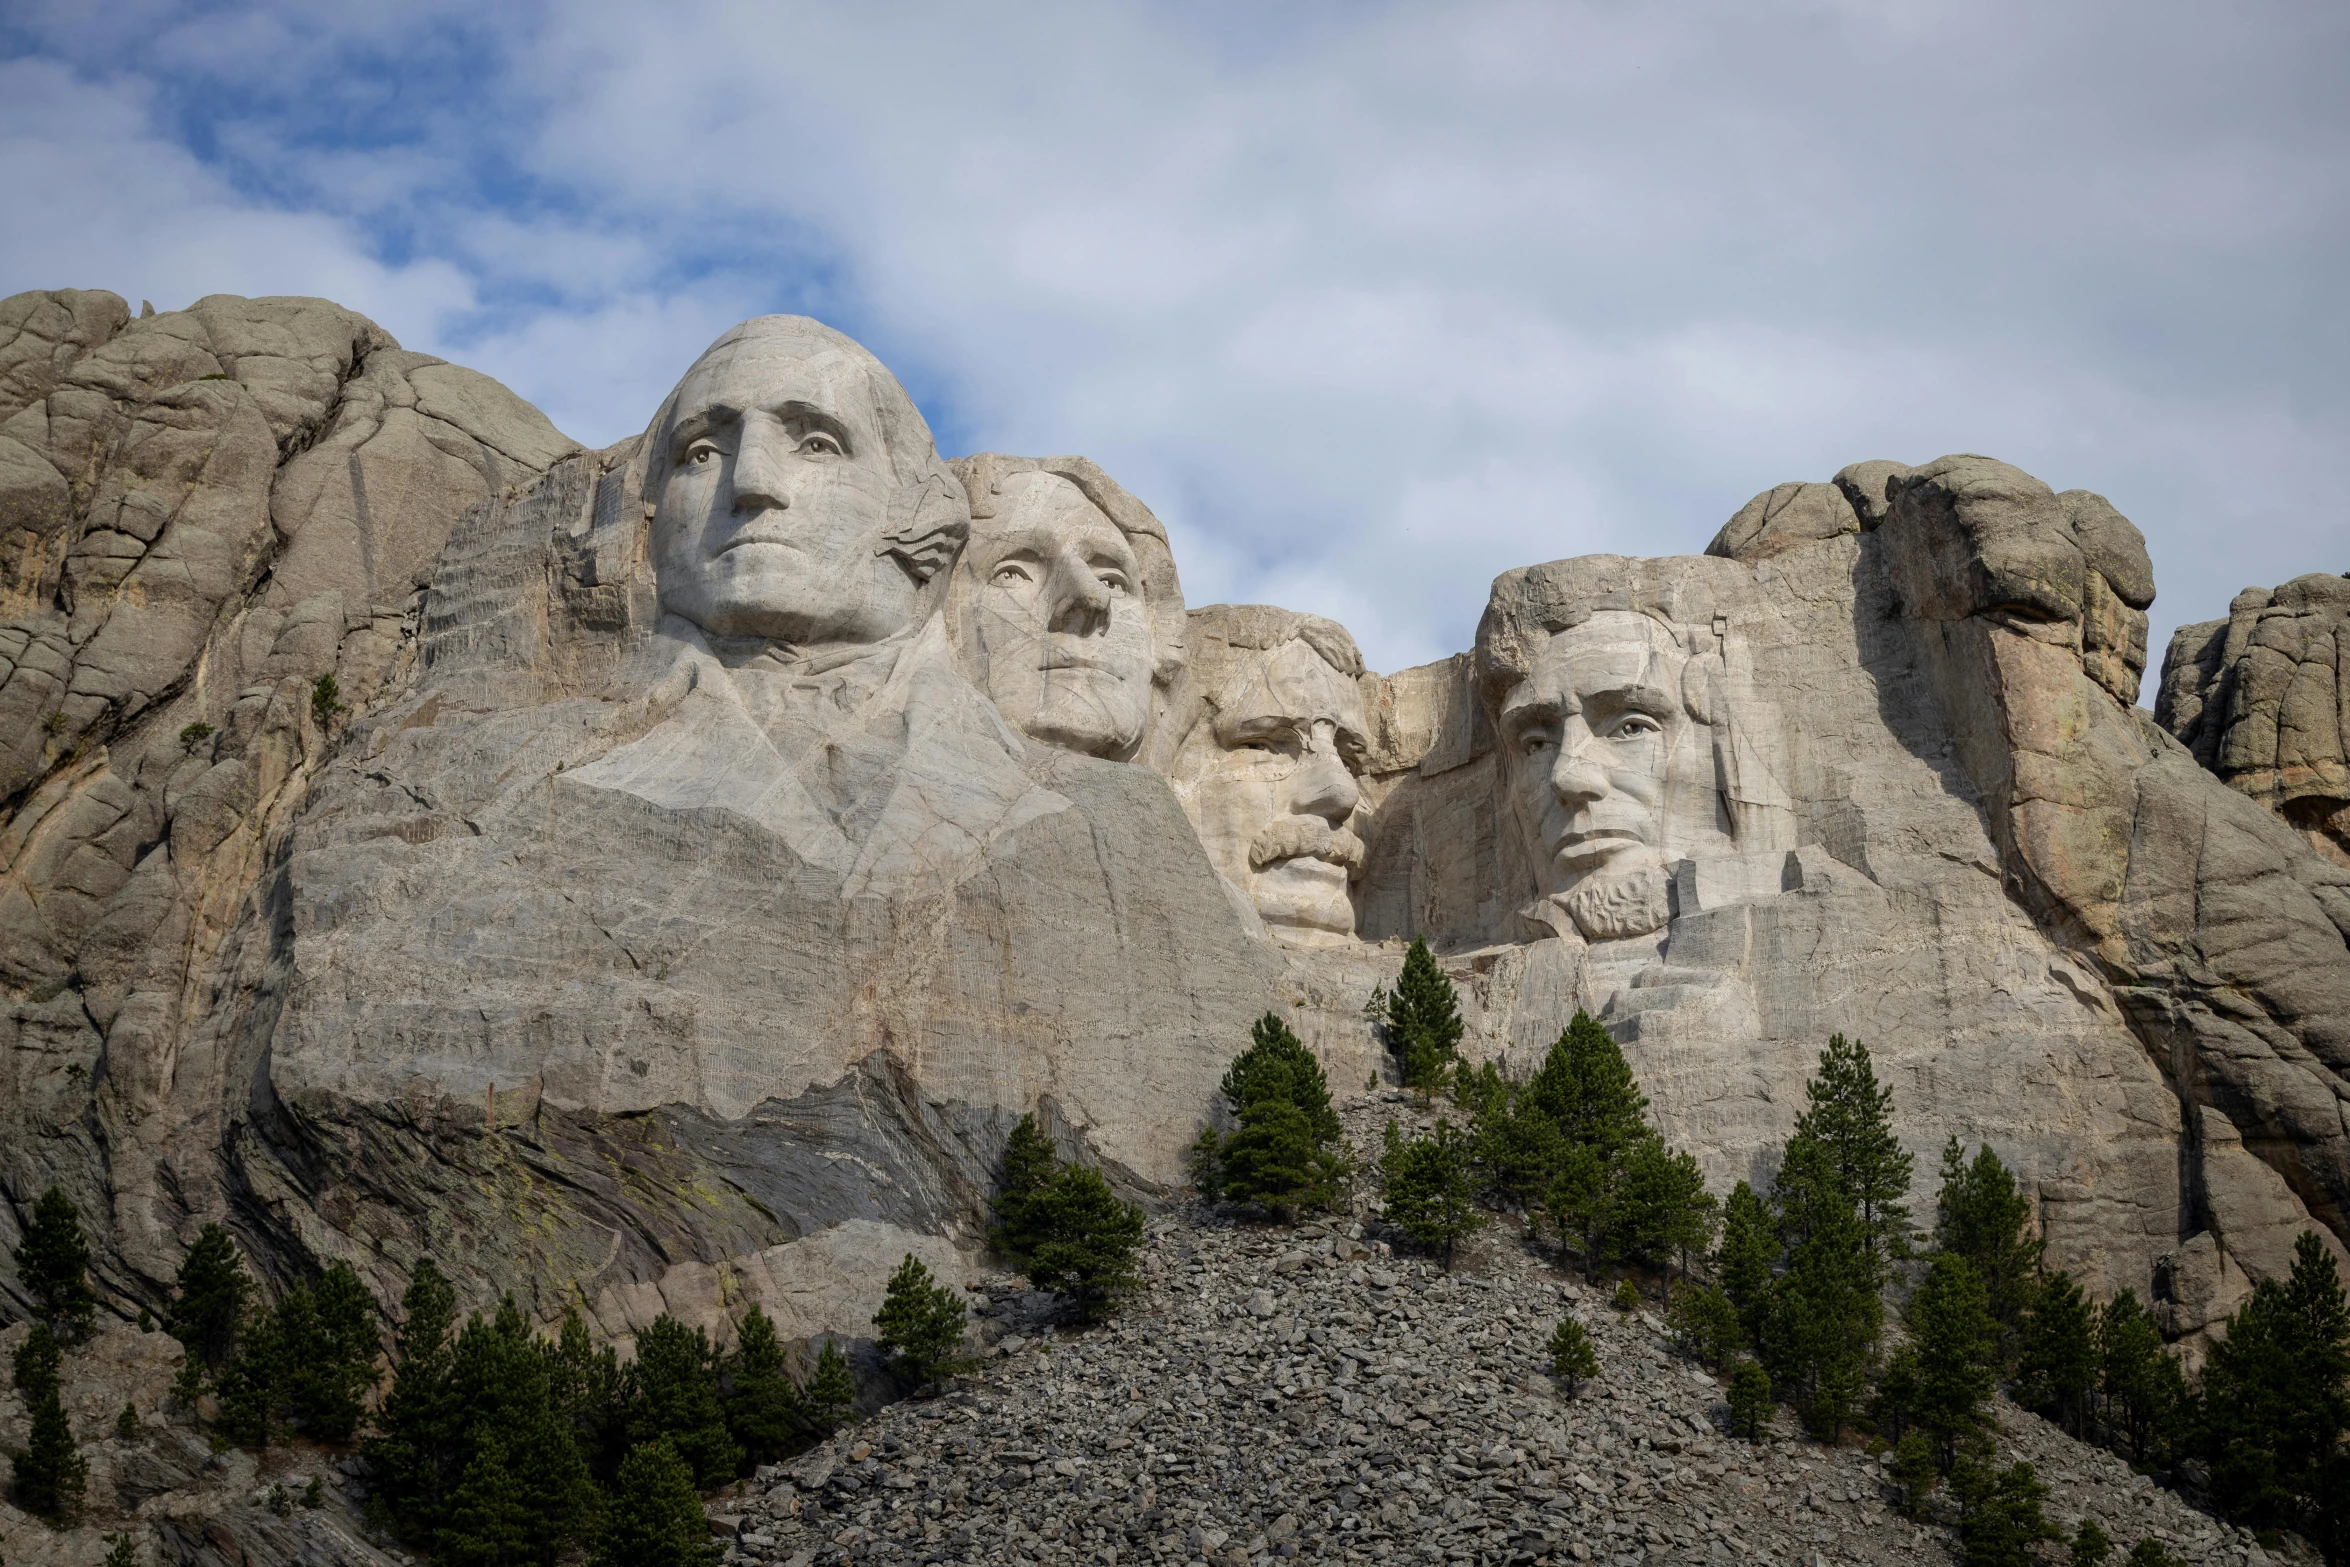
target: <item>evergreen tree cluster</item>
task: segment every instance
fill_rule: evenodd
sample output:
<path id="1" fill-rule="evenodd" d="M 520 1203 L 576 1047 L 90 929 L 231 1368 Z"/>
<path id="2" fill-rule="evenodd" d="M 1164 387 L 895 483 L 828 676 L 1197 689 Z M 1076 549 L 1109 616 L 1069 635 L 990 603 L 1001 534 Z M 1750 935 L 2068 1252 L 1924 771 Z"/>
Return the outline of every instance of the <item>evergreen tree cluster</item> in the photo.
<path id="1" fill-rule="evenodd" d="M 13 1457 L 10 1498 L 18 1508 L 60 1522 L 78 1513 L 87 1477 L 87 1463 L 79 1454 L 62 1405 L 60 1372 L 62 1349 L 48 1322 L 36 1323 L 13 1357 L 13 1383 L 31 1418 L 26 1449 Z"/>
<path id="2" fill-rule="evenodd" d="M 1191 1154 L 1191 1175 L 1204 1196 L 1260 1206 L 1282 1217 L 1298 1209 L 1328 1208 L 1338 1201 L 1352 1168 L 1340 1143 L 1341 1129 L 1321 1064 L 1277 1013 L 1267 1012 L 1252 1028 L 1252 1045 L 1232 1061 L 1219 1086 L 1219 1094 L 1237 1126 L 1229 1135 L 1204 1127 Z"/>
<path id="3" fill-rule="evenodd" d="M 1142 1209 L 1117 1197 L 1098 1168 L 1059 1159 L 1032 1114 L 1023 1116 L 1012 1131 L 1001 1171 L 991 1243 L 1023 1272 L 1034 1287 L 1058 1294 L 1084 1322 L 1099 1321 L 1139 1284 L 1136 1258 L 1146 1229 Z M 961 1338 L 961 1305 L 957 1301 L 955 1342 Z"/>

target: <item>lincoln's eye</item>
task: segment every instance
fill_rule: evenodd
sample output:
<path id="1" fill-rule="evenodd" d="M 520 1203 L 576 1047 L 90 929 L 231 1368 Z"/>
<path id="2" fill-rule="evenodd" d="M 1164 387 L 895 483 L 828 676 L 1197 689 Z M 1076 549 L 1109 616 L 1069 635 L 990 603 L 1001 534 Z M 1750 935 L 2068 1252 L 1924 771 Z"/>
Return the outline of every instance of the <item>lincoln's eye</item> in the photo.
<path id="1" fill-rule="evenodd" d="M 721 454 L 719 449 L 713 444 L 707 441 L 697 441 L 687 450 L 686 459 L 691 466 L 704 466 L 717 459 Z"/>
<path id="2" fill-rule="evenodd" d="M 1618 721 L 1613 733 L 1618 737 L 1655 735 L 1661 732 L 1661 724 L 1650 715 L 1636 713 L 1627 715 Z"/>

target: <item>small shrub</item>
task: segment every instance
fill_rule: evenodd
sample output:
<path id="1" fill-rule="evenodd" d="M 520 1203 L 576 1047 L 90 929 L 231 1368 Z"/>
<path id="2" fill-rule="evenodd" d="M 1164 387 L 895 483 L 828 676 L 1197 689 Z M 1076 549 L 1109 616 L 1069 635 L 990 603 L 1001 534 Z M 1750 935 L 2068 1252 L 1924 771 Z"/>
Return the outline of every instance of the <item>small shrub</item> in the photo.
<path id="1" fill-rule="evenodd" d="M 853 1371 L 834 1341 L 828 1338 L 822 1347 L 808 1384 L 803 1391 L 803 1414 L 810 1426 L 821 1436 L 828 1435 L 847 1422 L 854 1411 L 856 1387 Z"/>
<path id="2" fill-rule="evenodd" d="M 311 708 L 315 719 L 323 728 L 337 715 L 347 712 L 349 708 L 340 700 L 339 685 L 332 673 L 321 675 L 314 681 L 311 692 Z"/>
<path id="3" fill-rule="evenodd" d="M 309 1510 L 318 1510 L 324 1506 L 324 1497 L 322 1479 L 314 1475 L 308 1482 L 300 1500 L 300 1505 Z"/>
<path id="4" fill-rule="evenodd" d="M 874 1318 L 880 1347 L 888 1356 L 892 1373 L 910 1389 L 926 1388 L 965 1368 L 968 1362 L 962 1351 L 967 1309 L 951 1288 L 937 1283 L 924 1264 L 909 1252 L 888 1284 L 883 1305 Z"/>
<path id="5" fill-rule="evenodd" d="M 1914 1520 L 1923 1517 L 1933 1492 L 1940 1482 L 1940 1473 L 1935 1463 L 1931 1443 L 1922 1431 L 1911 1429 L 1903 1434 L 1896 1445 L 1889 1475 L 1900 1494 L 1897 1506 L 1902 1513 Z"/>
<path id="6" fill-rule="evenodd" d="M 1565 1385 L 1570 1398 L 1575 1396 L 1582 1382 L 1598 1375 L 1599 1367 L 1595 1351 L 1587 1333 L 1579 1323 L 1570 1317 L 1559 1320 L 1548 1343 L 1552 1375 Z"/>
<path id="7" fill-rule="evenodd" d="M 62 734 L 66 726 L 66 717 L 62 710 L 56 710 L 46 715 L 42 721 L 43 732 L 52 737 Z"/>
<path id="8" fill-rule="evenodd" d="M 1674 1288 L 1667 1321 L 1683 1350 L 1717 1371 L 1742 1354 L 1746 1347 L 1744 1328 L 1736 1308 L 1718 1286 L 1695 1287 L 1684 1282 Z"/>
<path id="9" fill-rule="evenodd" d="M 1610 1303 L 1619 1312 L 1629 1313 L 1637 1310 L 1641 1304 L 1641 1297 L 1637 1288 L 1629 1279 L 1620 1281 Z"/>
<path id="10" fill-rule="evenodd" d="M 134 1439 L 140 1432 L 140 1421 L 134 1402 L 126 1401 L 115 1422 L 115 1434 L 118 1439 Z"/>
<path id="11" fill-rule="evenodd" d="M 2185 1567 L 2181 1560 L 2170 1553 L 2161 1542 L 2150 1538 L 2143 1539 L 2133 1546 L 2126 1560 L 2128 1567 Z"/>
<path id="12" fill-rule="evenodd" d="M 126 1531 L 103 1536 L 110 1548 L 102 1563 L 102 1567 L 138 1567 L 138 1555 L 134 1538 Z"/>
<path id="13" fill-rule="evenodd" d="M 267 1505 L 270 1512 L 280 1518 L 290 1517 L 293 1510 L 293 1500 L 282 1483 L 273 1483 L 268 1496 Z"/>
<path id="14" fill-rule="evenodd" d="M 2069 1561 L 2072 1567 L 2101 1567 L 2110 1558 L 2113 1548 L 2111 1540 L 2094 1520 L 2084 1517 L 2079 1523 L 2069 1546 Z"/>
<path id="15" fill-rule="evenodd" d="M 1751 1359 L 1740 1361 L 1732 1371 L 1729 1380 L 1728 1401 L 1732 1434 L 1760 1442 L 1769 1430 L 1773 1400 L 1770 1378 L 1760 1365 Z"/>
<path id="16" fill-rule="evenodd" d="M 1449 1268 L 1457 1245 L 1484 1222 L 1476 1207 L 1474 1174 L 1468 1140 L 1442 1118 L 1428 1136 L 1406 1139 L 1393 1119 L 1388 1122 L 1380 1165 L 1384 1184 L 1384 1217 L 1419 1246 L 1438 1253 Z"/>
<path id="17" fill-rule="evenodd" d="M 216 731 L 209 723 L 199 720 L 188 724 L 179 731 L 178 739 L 183 748 L 191 748 L 211 736 Z"/>

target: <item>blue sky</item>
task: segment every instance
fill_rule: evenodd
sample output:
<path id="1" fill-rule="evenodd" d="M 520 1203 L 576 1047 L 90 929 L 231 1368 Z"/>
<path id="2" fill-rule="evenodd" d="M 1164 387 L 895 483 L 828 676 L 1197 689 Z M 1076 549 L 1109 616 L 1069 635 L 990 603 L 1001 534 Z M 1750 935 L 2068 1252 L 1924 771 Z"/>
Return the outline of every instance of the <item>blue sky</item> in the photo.
<path id="1" fill-rule="evenodd" d="M 1336 616 L 1387 670 L 1465 647 L 1495 572 L 1564 554 L 1694 552 L 1755 491 L 1866 459 L 1980 450 L 2109 497 L 2148 533 L 2158 578 L 2156 658 L 2171 625 L 2221 614 L 2237 588 L 2350 565 L 2341 479 L 2350 414 L 2350 9 L 2336 4 L 1555 4 L 1033 5 L 197 4 L 12 0 L 0 13 L 0 289 L 96 285 L 171 309 L 207 292 L 322 294 L 368 313 L 405 343 L 493 373 L 591 445 L 632 434 L 704 343 L 746 314 L 805 310 L 863 339 L 907 381 L 946 449 L 1093 455 L 1168 520 L 1190 600 L 1269 600 Z"/>

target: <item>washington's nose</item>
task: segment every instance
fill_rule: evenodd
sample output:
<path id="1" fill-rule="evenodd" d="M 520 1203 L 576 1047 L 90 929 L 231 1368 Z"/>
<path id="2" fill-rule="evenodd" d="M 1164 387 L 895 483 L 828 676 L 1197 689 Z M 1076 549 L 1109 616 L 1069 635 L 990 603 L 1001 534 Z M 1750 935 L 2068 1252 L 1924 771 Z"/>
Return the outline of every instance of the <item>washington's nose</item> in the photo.
<path id="1" fill-rule="evenodd" d="M 1073 635 L 1099 635 L 1108 629 L 1112 602 L 1108 587 L 1102 583 L 1089 564 L 1073 552 L 1065 552 L 1053 558 L 1048 586 L 1049 601 L 1048 630 Z"/>
<path id="2" fill-rule="evenodd" d="M 732 503 L 736 512 L 750 512 L 789 508 L 791 501 L 789 473 L 782 434 L 746 421 L 732 467 Z"/>
<path id="3" fill-rule="evenodd" d="M 1321 816 L 1334 827 L 1344 824 L 1359 803 L 1360 791 L 1337 750 L 1334 731 L 1325 725 L 1318 726 L 1309 741 L 1293 786 L 1291 806 L 1295 814 Z"/>

